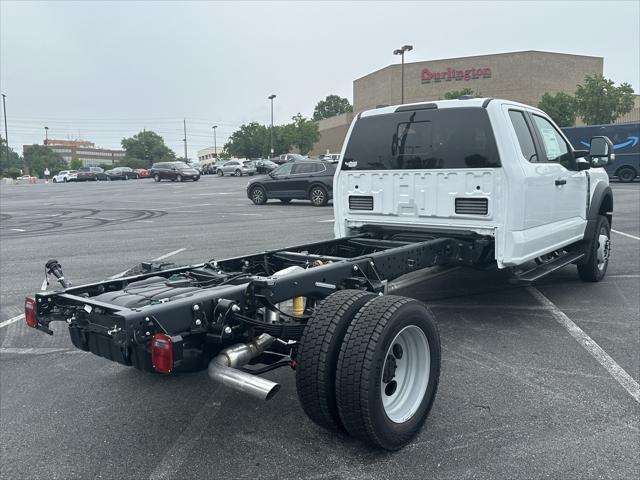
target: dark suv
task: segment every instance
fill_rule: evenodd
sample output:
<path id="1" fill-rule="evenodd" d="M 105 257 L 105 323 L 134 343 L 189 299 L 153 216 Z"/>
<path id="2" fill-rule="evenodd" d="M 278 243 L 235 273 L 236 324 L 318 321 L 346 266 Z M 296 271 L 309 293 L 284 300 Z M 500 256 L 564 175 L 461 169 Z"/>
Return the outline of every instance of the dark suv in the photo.
<path id="1" fill-rule="evenodd" d="M 292 199 L 309 199 L 314 206 L 325 206 L 332 197 L 333 177 L 336 170 L 335 165 L 320 161 L 301 160 L 283 164 L 271 172 L 267 176 L 259 177 L 250 181 L 247 187 L 247 196 L 254 204 L 259 205 L 266 203 L 268 199 L 274 198 L 288 204 Z"/>
<path id="2" fill-rule="evenodd" d="M 164 179 L 168 179 L 181 182 L 185 180 L 189 180 L 198 181 L 200 177 L 199 171 L 183 162 L 161 162 L 153 165 L 150 171 L 150 173 L 156 182 L 159 182 Z"/>

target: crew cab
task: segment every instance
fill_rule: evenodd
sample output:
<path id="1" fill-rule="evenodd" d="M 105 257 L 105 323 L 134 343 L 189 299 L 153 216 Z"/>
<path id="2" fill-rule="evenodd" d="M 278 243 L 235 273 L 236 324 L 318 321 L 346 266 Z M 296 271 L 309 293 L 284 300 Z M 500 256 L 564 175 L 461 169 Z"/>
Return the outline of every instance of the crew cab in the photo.
<path id="1" fill-rule="evenodd" d="M 437 265 L 497 268 L 508 271 L 515 282 L 528 284 L 566 265 L 576 264 L 581 280 L 597 283 L 605 276 L 609 260 L 613 199 L 604 168 L 612 157 L 613 145 L 607 137 L 590 138 L 590 150 L 574 150 L 556 125 L 539 109 L 507 100 L 467 99 L 391 106 L 359 113 L 350 126 L 333 181 L 335 239 L 178 267 L 144 262 L 125 276 L 72 287 L 57 259 L 47 261 L 44 272 L 58 280 L 62 289 L 42 291 L 25 300 L 25 320 L 28 326 L 50 334 L 51 321 L 66 322 L 75 347 L 140 370 L 169 374 L 205 369 L 212 380 L 262 400 L 272 399 L 281 386 L 261 374 L 280 367 L 294 368 L 299 402 L 310 419 L 324 428 L 349 434 L 377 448 L 396 450 L 409 443 L 423 425 L 435 400 L 441 365 L 441 346 L 433 314 L 421 301 L 387 294 L 389 283 L 405 274 Z"/>

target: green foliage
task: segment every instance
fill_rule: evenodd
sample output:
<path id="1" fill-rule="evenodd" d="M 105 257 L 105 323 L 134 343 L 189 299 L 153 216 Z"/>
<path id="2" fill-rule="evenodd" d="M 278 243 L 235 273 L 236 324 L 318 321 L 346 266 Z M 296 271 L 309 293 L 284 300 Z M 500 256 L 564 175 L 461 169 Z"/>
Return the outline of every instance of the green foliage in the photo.
<path id="1" fill-rule="evenodd" d="M 174 152 L 167 146 L 166 146 L 162 137 L 153 131 L 143 131 L 129 138 L 124 138 L 121 142 L 122 147 L 126 150 L 126 158 L 131 160 L 135 159 L 142 160 L 142 168 L 149 168 L 154 163 L 164 161 L 174 161 L 176 157 Z"/>
<path id="2" fill-rule="evenodd" d="M 149 168 L 148 162 L 143 159 L 124 156 L 126 157 L 117 162 L 117 166 L 128 167 L 134 169 L 144 169 Z M 113 165 L 106 167 L 109 169 L 114 168 L 114 166 Z"/>
<path id="3" fill-rule="evenodd" d="M 576 113 L 576 99 L 570 95 L 563 92 L 559 92 L 552 96 L 548 93 L 545 93 L 538 105 L 539 108 L 547 113 L 559 127 L 569 127 L 575 125 Z"/>
<path id="4" fill-rule="evenodd" d="M 24 146 L 24 162 L 31 176 L 43 177 L 44 168 L 48 168 L 53 175 L 60 171 L 68 168 L 67 164 L 63 158 L 59 153 L 55 152 L 46 146 L 40 145 Z"/>
<path id="5" fill-rule="evenodd" d="M 462 96 L 467 95 L 478 95 L 470 88 L 467 87 L 461 90 L 455 90 L 447 92 L 444 95 L 444 99 L 450 100 L 453 99 L 457 99 Z"/>
<path id="6" fill-rule="evenodd" d="M 325 99 L 318 102 L 315 108 L 313 116 L 313 120 L 317 121 L 323 119 L 328 118 L 345 113 L 354 111 L 352 106 L 347 99 L 336 95 L 328 95 Z"/>
<path id="7" fill-rule="evenodd" d="M 268 152 L 270 143 L 269 128 L 256 122 L 242 125 L 230 136 L 228 141 L 225 145 L 224 150 L 229 152 L 233 156 L 241 158 L 251 158 L 262 157 Z M 274 129 L 274 140 L 275 138 L 275 127 Z"/>
<path id="8" fill-rule="evenodd" d="M 575 94 L 577 113 L 582 117 L 584 122 L 588 125 L 603 124 L 608 124 L 612 123 L 619 117 L 629 112 L 633 108 L 634 100 L 634 95 L 633 88 L 628 83 L 624 83 L 616 87 L 613 81 L 600 75 L 591 76 L 587 75 L 583 85 L 578 85 Z"/>
<path id="9" fill-rule="evenodd" d="M 106 171 L 113 168 L 113 165 L 104 163 L 102 163 L 97 166 L 99 167 Z"/>
<path id="10" fill-rule="evenodd" d="M 70 163 L 70 168 L 73 170 L 77 170 L 83 166 L 83 162 L 79 159 L 77 158 L 73 158 Z"/>
<path id="11" fill-rule="evenodd" d="M 286 126 L 290 141 L 291 144 L 297 146 L 300 154 L 305 155 L 312 149 L 314 143 L 318 141 L 320 137 L 318 124 L 316 121 L 308 120 L 299 113 L 293 117 L 292 116 L 293 123 Z"/>
<path id="12" fill-rule="evenodd" d="M 23 169 L 23 162 L 19 154 L 9 147 L 9 154 L 7 158 L 6 141 L 0 136 L 0 176 L 16 177 L 21 175 L 20 170 Z"/>

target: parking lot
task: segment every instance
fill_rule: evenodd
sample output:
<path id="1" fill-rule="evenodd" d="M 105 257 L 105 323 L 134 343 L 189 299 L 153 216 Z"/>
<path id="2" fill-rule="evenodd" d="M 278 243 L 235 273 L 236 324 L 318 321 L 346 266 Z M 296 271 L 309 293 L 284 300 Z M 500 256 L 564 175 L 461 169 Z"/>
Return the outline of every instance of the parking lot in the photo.
<path id="1" fill-rule="evenodd" d="M 45 261 L 56 257 L 73 284 L 96 281 L 122 272 L 140 262 L 158 258 L 184 265 L 333 237 L 332 207 L 317 208 L 301 201 L 254 206 L 245 196 L 246 178 L 205 176 L 197 183 L 138 181 L 4 186 L 0 192 L 0 282 L 0 428 L 2 433 L 0 471 L 2 478 L 94 478 L 117 479 L 241 478 L 372 479 L 403 478 L 615 479 L 640 477 L 640 397 L 637 390 L 640 374 L 640 184 L 613 184 L 615 208 L 612 258 L 606 279 L 597 285 L 580 282 L 574 267 L 565 268 L 532 287 L 513 287 L 504 273 L 455 268 L 433 270 L 422 283 L 402 283 L 396 292 L 426 301 L 436 313 L 443 349 L 443 365 L 439 390 L 429 420 L 414 442 L 396 454 L 373 451 L 353 439 L 327 433 L 307 419 L 298 403 L 292 371 L 283 368 L 266 374 L 283 385 L 276 398 L 264 404 L 211 382 L 205 372 L 170 377 L 143 373 L 74 349 L 62 324 L 53 325 L 54 337 L 29 329 L 20 318 L 25 295 L 34 293 L 43 282 Z"/>

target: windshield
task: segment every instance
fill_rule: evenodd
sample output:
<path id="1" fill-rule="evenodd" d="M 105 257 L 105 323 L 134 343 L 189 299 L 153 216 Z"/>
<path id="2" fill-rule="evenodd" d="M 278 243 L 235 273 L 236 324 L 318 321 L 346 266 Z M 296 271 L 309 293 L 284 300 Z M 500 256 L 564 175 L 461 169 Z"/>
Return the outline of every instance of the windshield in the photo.
<path id="1" fill-rule="evenodd" d="M 347 145 L 342 166 L 342 170 L 381 170 L 479 168 L 500 167 L 500 162 L 494 137 L 486 110 L 481 108 L 451 108 L 447 109 L 420 110 L 365 117 L 357 121 Z"/>

